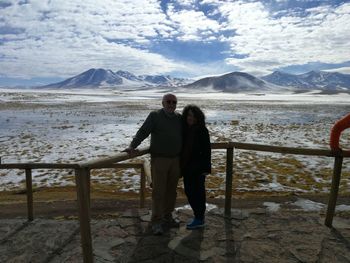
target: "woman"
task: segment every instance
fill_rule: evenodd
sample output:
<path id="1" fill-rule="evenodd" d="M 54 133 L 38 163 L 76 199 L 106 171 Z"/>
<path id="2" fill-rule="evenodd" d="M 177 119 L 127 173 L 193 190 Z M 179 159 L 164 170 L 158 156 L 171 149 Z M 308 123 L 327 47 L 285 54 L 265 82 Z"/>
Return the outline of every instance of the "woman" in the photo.
<path id="1" fill-rule="evenodd" d="M 194 219 L 187 225 L 187 229 L 194 229 L 204 227 L 205 223 L 206 198 L 205 183 L 205 176 L 211 172 L 211 150 L 209 134 L 208 130 L 205 125 L 205 118 L 204 114 L 200 109 L 200 108 L 194 105 L 187 105 L 182 112 L 183 130 L 183 140 L 184 144 L 181 159 L 181 165 L 185 191 L 189 203 L 194 213 Z"/>

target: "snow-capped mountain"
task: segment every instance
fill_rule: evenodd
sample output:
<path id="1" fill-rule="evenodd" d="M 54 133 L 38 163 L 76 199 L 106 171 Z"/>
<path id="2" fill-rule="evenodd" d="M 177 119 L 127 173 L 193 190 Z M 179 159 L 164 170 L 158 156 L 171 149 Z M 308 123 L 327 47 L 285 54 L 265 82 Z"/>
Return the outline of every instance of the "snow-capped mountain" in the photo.
<path id="1" fill-rule="evenodd" d="M 276 71 L 269 75 L 259 78 L 244 72 L 234 72 L 223 75 L 203 78 L 190 84 L 188 79 L 174 78 L 170 76 L 160 75 L 135 75 L 127 71 L 120 70 L 115 72 L 99 68 L 101 69 L 90 69 L 80 74 L 60 82 L 40 87 L 41 88 L 50 88 L 54 89 L 59 88 L 65 89 L 76 88 L 83 88 L 87 87 L 92 88 L 114 88 L 118 87 L 122 88 L 157 87 L 182 87 L 188 90 L 201 91 L 207 90 L 229 92 L 272 92 L 321 90 L 325 92 L 331 92 L 350 91 L 350 75 L 333 72 L 311 71 L 307 73 L 296 75 Z"/>
<path id="2" fill-rule="evenodd" d="M 160 84 L 168 82 L 172 81 L 171 80 L 170 76 L 156 75 L 143 75 L 145 76 L 140 76 L 142 77 L 144 81 L 150 82 L 156 84 Z"/>
<path id="3" fill-rule="evenodd" d="M 307 73 L 296 75 L 286 73 L 278 71 L 276 71 L 271 74 L 262 77 L 262 79 L 271 83 L 282 86 L 293 87 L 299 89 L 305 89 L 309 90 L 313 89 L 317 89 L 329 91 L 333 91 L 350 90 L 350 75 L 336 72 L 311 71 Z"/>
<path id="4" fill-rule="evenodd" d="M 101 69 L 101 68 L 99 69 L 90 69 L 80 74 L 60 82 L 47 85 L 40 87 L 43 88 L 65 88 L 102 87 L 114 87 L 118 86 L 129 87 L 136 87 L 159 86 L 174 87 L 188 83 L 188 80 L 179 78 L 173 78 L 169 76 L 157 75 L 147 75 L 137 76 L 127 71 L 123 71 L 121 70 L 114 72 L 110 70 Z"/>
<path id="5" fill-rule="evenodd" d="M 78 88 L 86 86 L 93 86 L 110 85 L 108 86 L 114 85 L 118 85 L 122 84 L 123 80 L 121 77 L 110 70 L 98 69 L 90 69 L 80 74 L 57 83 L 41 86 L 44 88 Z"/>
<path id="6" fill-rule="evenodd" d="M 270 91 L 274 90 L 277 91 L 279 87 L 277 87 L 273 84 L 270 84 L 266 82 L 247 73 L 241 72 L 234 72 L 226 74 L 220 76 L 210 77 L 203 78 L 185 86 L 187 88 L 199 89 L 208 88 L 216 91 L 233 92 L 233 93 L 238 92 L 261 92 Z"/>
<path id="7" fill-rule="evenodd" d="M 141 79 L 135 75 L 127 71 L 126 71 L 119 70 L 115 73 L 119 76 L 132 81 L 140 81 Z"/>

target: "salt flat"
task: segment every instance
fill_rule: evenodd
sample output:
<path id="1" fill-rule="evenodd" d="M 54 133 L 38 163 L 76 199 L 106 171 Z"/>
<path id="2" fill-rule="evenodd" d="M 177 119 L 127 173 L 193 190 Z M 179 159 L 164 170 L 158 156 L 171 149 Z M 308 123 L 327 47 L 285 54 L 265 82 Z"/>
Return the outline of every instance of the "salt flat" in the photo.
<path id="1" fill-rule="evenodd" d="M 0 89 L 0 154 L 3 163 L 26 162 L 66 162 L 70 163 L 84 161 L 117 153 L 126 147 L 150 111 L 161 107 L 160 99 L 166 90 L 132 90 L 128 91 L 104 90 L 71 90 L 67 91 L 47 90 L 28 90 Z M 350 111 L 350 98 L 349 94 L 327 95 L 319 95 L 315 93 L 303 94 L 230 94 L 209 92 L 201 94 L 178 92 L 179 107 L 179 112 L 187 104 L 194 103 L 200 106 L 206 114 L 212 142 L 233 141 L 283 146 L 327 149 L 330 129 L 335 121 Z M 333 164 L 333 158 L 310 157 L 235 150 L 234 162 L 234 191 L 238 193 L 247 192 L 263 192 L 282 193 L 286 192 L 309 193 L 327 192 L 330 186 L 331 172 Z M 92 172 L 93 187 L 113 186 L 116 191 L 137 191 L 139 184 L 139 173 L 131 168 L 124 170 L 100 170 Z M 213 174 L 208 176 L 207 185 L 208 195 L 219 198 L 224 194 L 225 158 L 225 151 L 213 150 Z M 34 170 L 34 187 L 74 185 L 73 171 L 44 170 Z M 0 191 L 16 189 L 24 185 L 23 171 L 15 171 L 1 170 L 0 175 Z M 340 192 L 348 192 L 350 183 L 349 160 L 344 160 L 343 175 L 340 188 Z M 345 131 L 341 139 L 342 146 L 350 148 L 349 131 Z M 148 140 L 143 145 L 148 145 Z"/>

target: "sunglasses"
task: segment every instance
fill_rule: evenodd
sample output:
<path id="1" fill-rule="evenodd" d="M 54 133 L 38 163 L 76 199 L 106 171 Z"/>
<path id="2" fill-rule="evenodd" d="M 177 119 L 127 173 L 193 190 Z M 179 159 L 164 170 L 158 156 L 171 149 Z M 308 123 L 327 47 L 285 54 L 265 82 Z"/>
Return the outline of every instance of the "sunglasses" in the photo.
<path id="1" fill-rule="evenodd" d="M 166 103 L 168 104 L 172 104 L 176 105 L 177 103 L 177 101 L 171 100 L 167 100 Z"/>

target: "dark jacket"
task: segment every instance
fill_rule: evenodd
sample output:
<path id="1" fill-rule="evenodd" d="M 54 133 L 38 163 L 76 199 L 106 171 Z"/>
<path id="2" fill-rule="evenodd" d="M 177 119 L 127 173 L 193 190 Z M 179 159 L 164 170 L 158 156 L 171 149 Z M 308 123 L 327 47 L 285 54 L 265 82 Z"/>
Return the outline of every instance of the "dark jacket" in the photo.
<path id="1" fill-rule="evenodd" d="M 184 128 L 183 139 L 183 149 L 181 157 L 181 165 L 183 176 L 194 174 L 211 173 L 211 151 L 210 138 L 208 130 L 205 126 L 195 126 L 188 128 Z"/>
<path id="2" fill-rule="evenodd" d="M 141 127 L 136 134 L 132 141 L 130 145 L 132 148 L 136 148 L 141 142 L 151 134 L 150 150 L 151 156 L 164 157 L 176 157 L 180 155 L 182 143 L 182 130 L 181 115 L 176 112 L 172 114 L 168 114 L 163 110 L 165 109 L 161 109 L 156 111 L 152 111 L 148 116 Z"/>

